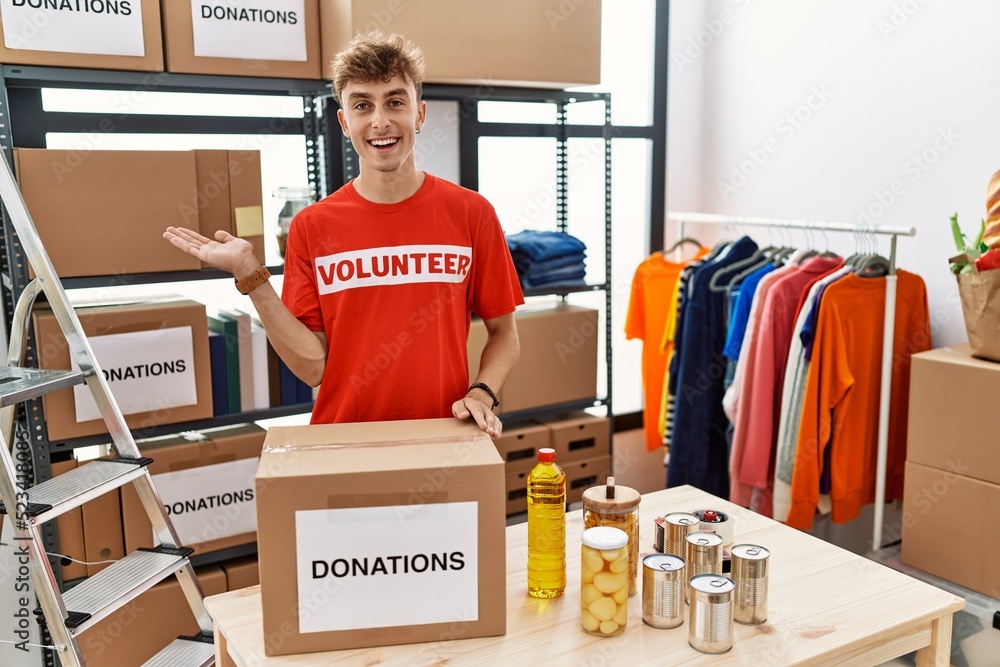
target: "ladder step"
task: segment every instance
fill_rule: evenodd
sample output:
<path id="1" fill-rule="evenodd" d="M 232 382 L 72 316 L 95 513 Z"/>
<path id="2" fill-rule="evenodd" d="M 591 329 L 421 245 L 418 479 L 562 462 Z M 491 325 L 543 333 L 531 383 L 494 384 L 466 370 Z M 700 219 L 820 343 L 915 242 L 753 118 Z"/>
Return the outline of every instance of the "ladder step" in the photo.
<path id="1" fill-rule="evenodd" d="M 6 407 L 66 388 L 81 384 L 85 381 L 86 375 L 83 371 L 47 370 L 5 366 L 0 368 L 0 407 Z"/>
<path id="2" fill-rule="evenodd" d="M 142 665 L 142 667 L 208 667 L 214 663 L 215 649 L 212 637 L 203 633 L 192 637 L 182 636 L 175 640 Z"/>
<path id="3" fill-rule="evenodd" d="M 187 556 L 193 553 L 193 549 L 161 546 L 149 549 L 139 549 L 71 589 L 63 597 L 65 607 L 70 615 L 65 624 L 78 636 L 88 627 L 101 620 L 140 595 L 157 583 L 188 563 Z M 41 615 L 41 611 L 36 609 L 36 614 Z"/>
<path id="4" fill-rule="evenodd" d="M 63 514 L 107 492 L 120 487 L 144 474 L 146 466 L 154 461 L 148 458 L 139 459 L 119 457 L 111 459 L 97 459 L 47 481 L 28 490 L 30 502 L 26 513 L 38 525 Z M 6 506 L 0 501 L 0 514 L 6 514 Z"/>

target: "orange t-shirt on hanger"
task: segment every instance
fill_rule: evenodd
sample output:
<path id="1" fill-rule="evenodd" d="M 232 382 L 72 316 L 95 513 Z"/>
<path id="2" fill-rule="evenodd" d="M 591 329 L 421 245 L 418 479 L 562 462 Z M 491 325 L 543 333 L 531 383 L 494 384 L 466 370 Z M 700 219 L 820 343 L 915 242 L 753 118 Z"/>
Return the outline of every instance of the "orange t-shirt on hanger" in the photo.
<path id="1" fill-rule="evenodd" d="M 886 278 L 863 278 L 850 274 L 830 285 L 822 299 L 807 382 L 792 479 L 792 506 L 786 524 L 799 529 L 810 529 L 818 500 L 825 448 L 832 447 L 830 465 L 832 522 L 843 523 L 858 517 L 861 507 L 874 501 Z M 931 337 L 926 288 L 920 276 L 901 270 L 897 274 L 897 298 L 895 316 L 885 500 L 902 498 L 911 354 L 930 349 Z"/>
<path id="2" fill-rule="evenodd" d="M 660 252 L 656 252 L 641 263 L 634 274 L 625 324 L 626 339 L 639 339 L 643 341 L 642 365 L 643 389 L 643 416 L 644 432 L 647 451 L 655 451 L 663 446 L 662 433 L 658 426 L 665 373 L 672 347 L 661 349 L 661 343 L 669 312 L 671 294 L 681 271 L 687 262 L 677 263 L 669 260 Z M 694 260 L 709 252 L 708 248 L 700 247 Z"/>

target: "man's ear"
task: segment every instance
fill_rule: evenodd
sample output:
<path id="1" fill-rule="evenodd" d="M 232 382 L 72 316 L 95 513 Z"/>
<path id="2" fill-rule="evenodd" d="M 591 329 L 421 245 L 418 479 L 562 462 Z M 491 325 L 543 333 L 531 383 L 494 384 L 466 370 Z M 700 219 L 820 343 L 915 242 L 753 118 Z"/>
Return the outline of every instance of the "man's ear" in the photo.
<path id="1" fill-rule="evenodd" d="M 338 109 L 337 113 L 337 117 L 342 129 L 342 131 L 345 137 L 350 137 L 349 129 L 345 113 L 344 113 L 343 109 Z"/>

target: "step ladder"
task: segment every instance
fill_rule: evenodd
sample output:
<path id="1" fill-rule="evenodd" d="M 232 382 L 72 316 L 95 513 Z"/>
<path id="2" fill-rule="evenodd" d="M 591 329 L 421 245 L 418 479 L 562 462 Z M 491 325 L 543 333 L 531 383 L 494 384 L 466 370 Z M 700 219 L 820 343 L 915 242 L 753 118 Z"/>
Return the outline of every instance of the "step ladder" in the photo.
<path id="1" fill-rule="evenodd" d="M 31 581 L 40 606 L 35 613 L 46 626 L 54 644 L 57 663 L 63 667 L 84 667 L 86 663 L 77 640 L 86 630 L 165 578 L 175 575 L 201 630 L 197 636 L 179 637 L 144 664 L 148 667 L 207 667 L 215 663 L 212 622 L 203 605 L 203 592 L 188 559 L 193 550 L 182 547 L 146 468 L 152 459 L 142 457 L 96 360 L 86 335 L 37 233 L 7 161 L 0 156 L 0 194 L 24 252 L 24 257 L 36 275 L 18 298 L 12 318 L 7 367 L 0 368 L 0 494 L 18 549 L 27 548 Z M 39 530 L 41 524 L 125 484 L 133 484 L 161 546 L 137 550 L 62 595 Z M 27 489 L 31 481 L 19 478 L 11 448 L 14 442 L 16 409 L 20 403 L 82 383 L 89 388 L 105 422 L 117 456 L 89 462 L 58 477 Z M 39 295 L 44 295 L 63 333 L 78 371 L 57 371 L 22 368 L 33 305 Z"/>

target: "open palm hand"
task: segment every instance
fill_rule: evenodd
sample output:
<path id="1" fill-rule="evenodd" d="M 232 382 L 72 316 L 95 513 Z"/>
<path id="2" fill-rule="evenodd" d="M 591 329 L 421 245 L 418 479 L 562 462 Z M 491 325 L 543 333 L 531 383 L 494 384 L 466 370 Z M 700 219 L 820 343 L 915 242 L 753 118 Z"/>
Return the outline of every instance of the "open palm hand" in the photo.
<path id="1" fill-rule="evenodd" d="M 215 267 L 237 275 L 250 273 L 258 267 L 259 263 L 253 252 L 253 247 L 248 241 L 221 230 L 217 231 L 214 240 L 186 228 L 168 227 L 162 236 L 179 249 Z"/>

